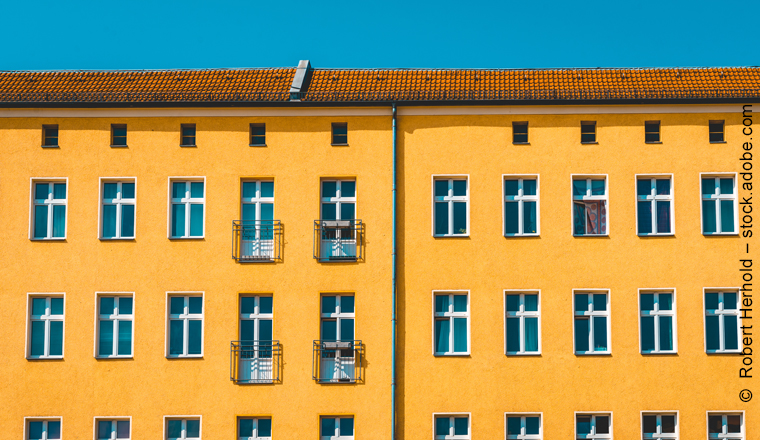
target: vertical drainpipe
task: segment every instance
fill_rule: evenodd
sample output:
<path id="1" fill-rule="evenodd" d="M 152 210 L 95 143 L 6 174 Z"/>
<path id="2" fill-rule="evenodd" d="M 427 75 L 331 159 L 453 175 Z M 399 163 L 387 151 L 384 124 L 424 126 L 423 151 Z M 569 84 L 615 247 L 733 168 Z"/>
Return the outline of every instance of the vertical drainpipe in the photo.
<path id="1" fill-rule="evenodd" d="M 392 389 L 392 404 L 391 408 L 392 424 L 392 436 L 391 440 L 396 440 L 396 352 L 397 314 L 396 310 L 397 296 L 397 194 L 397 114 L 396 103 L 392 103 L 392 149 L 393 171 L 392 194 L 392 381 L 391 385 Z"/>

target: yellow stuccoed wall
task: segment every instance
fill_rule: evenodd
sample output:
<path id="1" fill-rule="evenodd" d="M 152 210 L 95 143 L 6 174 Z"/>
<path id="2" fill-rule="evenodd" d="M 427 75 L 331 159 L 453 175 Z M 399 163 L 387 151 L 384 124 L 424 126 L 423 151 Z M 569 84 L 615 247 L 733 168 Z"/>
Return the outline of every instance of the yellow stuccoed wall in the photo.
<path id="1" fill-rule="evenodd" d="M 0 395 L 0 438 L 22 439 L 23 417 L 62 416 L 62 439 L 93 439 L 93 416 L 132 416 L 132 439 L 159 439 L 163 429 L 163 415 L 202 415 L 202 439 L 236 439 L 236 416 L 271 415 L 275 439 L 317 438 L 320 415 L 354 414 L 357 438 L 385 439 L 390 436 L 391 294 L 391 146 L 390 117 L 313 117 L 257 118 L 207 117 L 203 118 L 0 118 L 0 217 L 5 224 L 0 230 L 0 297 L 0 352 L 3 356 Z M 365 342 L 366 383 L 354 385 L 318 385 L 311 379 L 312 341 L 319 338 L 320 293 L 353 292 L 356 297 L 356 338 Z M 230 380 L 230 341 L 238 339 L 238 296 L 258 291 L 274 296 L 274 337 L 282 343 L 284 365 L 281 385 L 234 385 Z M 319 178 L 344 176 L 357 178 L 357 217 L 366 222 L 366 261 L 353 264 L 321 264 L 312 259 L 313 221 L 319 217 Z M 248 177 L 267 177 L 275 180 L 275 218 L 282 220 L 284 231 L 283 263 L 273 264 L 238 264 L 231 258 L 232 220 L 240 218 L 240 179 Z M 135 292 L 134 360 L 98 360 L 94 358 L 95 292 Z M 64 361 L 25 360 L 26 293 L 31 292 L 66 292 Z M 167 291 L 205 292 L 204 359 L 169 359 L 165 357 Z M 66 242 L 29 241 L 30 177 L 69 177 Z M 115 242 L 98 241 L 99 177 L 136 176 L 136 240 Z M 206 176 L 205 238 L 201 240 L 168 240 L 167 235 L 168 176 Z M 330 122 L 349 122 L 349 147 L 330 147 Z M 248 147 L 248 127 L 250 122 L 266 122 L 268 147 Z M 58 123 L 60 149 L 41 149 L 41 124 Z M 110 123 L 127 123 L 129 148 L 110 148 Z M 197 123 L 197 148 L 179 148 L 179 128 L 182 123 Z"/>
<path id="2" fill-rule="evenodd" d="M 391 281 L 391 116 L 204 117 L 0 118 L 0 280 L 0 351 L 3 355 L 0 401 L 0 431 L 12 439 L 22 439 L 23 417 L 62 416 L 63 439 L 90 439 L 95 416 L 132 416 L 133 439 L 160 439 L 165 415 L 202 415 L 202 439 L 234 439 L 237 415 L 271 415 L 274 439 L 318 438 L 319 415 L 354 414 L 356 439 L 390 439 Z M 757 405 L 740 403 L 737 393 L 749 383 L 738 378 L 741 356 L 705 354 L 702 293 L 705 287 L 737 287 L 740 281 L 738 261 L 747 238 L 703 236 L 700 231 L 700 172 L 737 172 L 742 139 L 740 113 L 406 116 L 401 109 L 399 121 L 399 271 L 398 430 L 401 439 L 432 439 L 434 413 L 470 412 L 473 439 L 504 439 L 504 412 L 543 412 L 544 439 L 571 439 L 574 432 L 574 412 L 612 412 L 615 439 L 640 438 L 640 411 L 679 411 L 680 439 L 706 439 L 706 411 L 744 411 L 748 439 L 754 439 Z M 319 338 L 319 295 L 330 291 L 356 293 L 356 337 L 366 343 L 366 382 L 358 385 L 316 385 L 311 378 L 312 340 Z M 238 339 L 238 297 L 244 293 L 271 293 L 274 298 L 274 337 L 284 345 L 282 384 L 235 386 L 229 379 L 229 342 Z M 319 178 L 344 176 L 357 178 L 357 217 L 366 222 L 366 261 L 355 264 L 319 264 L 312 259 L 313 220 L 319 217 Z M 231 258 L 231 222 L 240 217 L 240 179 L 251 177 L 275 178 L 275 217 L 284 223 L 283 263 L 238 265 Z M 95 292 L 135 292 L 135 355 L 133 360 L 94 359 Z M 26 294 L 30 292 L 66 292 L 64 361 L 25 360 Z M 204 359 L 180 360 L 165 358 L 167 291 L 204 292 Z M 610 289 L 611 356 L 574 356 L 573 352 L 572 289 Z M 432 291 L 469 290 L 470 294 L 471 355 L 464 357 L 432 356 Z M 678 355 L 640 355 L 637 289 L 675 288 Z M 640 238 L 635 233 L 635 174 L 674 174 L 675 237 Z M 504 353 L 504 289 L 541 289 L 541 356 L 507 357 Z M 66 242 L 29 241 L 30 177 L 69 177 Z M 502 174 L 540 174 L 540 238 L 505 238 L 502 234 Z M 99 177 L 136 177 L 136 241 L 114 242 L 98 241 Z M 470 237 L 432 238 L 431 175 L 466 174 L 470 183 Z M 609 181 L 609 237 L 573 238 L 571 228 L 571 174 L 607 174 Z M 168 177 L 206 176 L 205 239 L 167 240 Z M 330 122 L 348 122 L 350 147 L 330 147 Z M 266 122 L 267 148 L 248 147 L 248 123 Z M 128 124 L 128 149 L 109 148 L 111 123 Z M 41 149 L 41 124 L 58 124 L 60 149 Z M 709 144 L 707 126 L 710 119 L 726 119 L 726 144 Z M 179 128 L 181 123 L 197 123 L 197 148 L 179 148 Z M 511 121 L 529 121 L 530 146 L 511 144 Z M 598 145 L 580 145 L 579 121 L 596 120 Z M 662 144 L 644 144 L 644 126 L 646 120 L 662 120 Z"/>

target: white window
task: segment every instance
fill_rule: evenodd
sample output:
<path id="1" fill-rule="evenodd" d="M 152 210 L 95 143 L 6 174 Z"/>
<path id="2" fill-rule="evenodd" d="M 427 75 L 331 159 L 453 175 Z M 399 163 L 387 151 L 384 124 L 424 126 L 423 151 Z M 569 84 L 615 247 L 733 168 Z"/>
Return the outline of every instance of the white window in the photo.
<path id="1" fill-rule="evenodd" d="M 462 355 L 469 354 L 469 296 L 467 292 L 459 292 L 455 293 L 434 293 L 434 355 Z"/>
<path id="2" fill-rule="evenodd" d="M 743 413 L 726 413 L 708 412 L 708 439 L 735 440 L 746 440 Z"/>
<path id="3" fill-rule="evenodd" d="M 29 295 L 29 312 L 28 359 L 54 359 L 63 357 L 64 331 L 64 296 L 51 296 Z"/>
<path id="4" fill-rule="evenodd" d="M 674 440 L 678 439 L 678 434 L 677 413 L 644 413 L 642 416 L 642 440 Z"/>
<path id="5" fill-rule="evenodd" d="M 240 361 L 238 381 L 251 383 L 272 382 L 273 376 L 273 296 L 243 296 L 240 300 Z"/>
<path id="6" fill-rule="evenodd" d="M 329 381 L 354 380 L 356 376 L 355 323 L 355 299 L 353 295 L 323 295 L 321 299 L 321 337 L 322 345 L 319 381 Z"/>
<path id="7" fill-rule="evenodd" d="M 358 222 L 356 218 L 356 180 L 321 180 L 321 217 L 320 250 L 319 255 L 321 261 L 338 260 L 349 260 L 354 259 L 358 256 L 357 241 L 357 234 Z"/>
<path id="8" fill-rule="evenodd" d="M 355 219 L 356 209 L 356 180 L 322 180 L 321 207 L 321 218 L 324 220 L 351 220 Z"/>
<path id="9" fill-rule="evenodd" d="M 538 177 L 529 177 L 507 176 L 504 179 L 504 236 L 527 236 L 538 235 L 539 215 Z"/>
<path id="10" fill-rule="evenodd" d="M 61 439 L 61 421 L 60 417 L 55 419 L 26 419 L 26 440 L 52 440 Z"/>
<path id="11" fill-rule="evenodd" d="M 133 296 L 117 296 L 104 294 L 98 296 L 97 350 L 96 357 L 109 358 L 131 358 L 133 354 L 133 323 L 134 319 L 133 306 Z"/>
<path id="12" fill-rule="evenodd" d="M 114 419 L 96 419 L 96 440 L 127 440 L 131 439 L 131 423 L 129 419 L 122 419 L 118 420 Z"/>
<path id="13" fill-rule="evenodd" d="M 166 440 L 201 439 L 201 422 L 200 418 L 166 418 Z"/>
<path id="14" fill-rule="evenodd" d="M 506 296 L 506 354 L 511 355 L 534 354 L 540 354 L 540 311 L 539 296 L 538 292 L 532 292 L 522 293 L 507 291 Z"/>
<path id="15" fill-rule="evenodd" d="M 673 178 L 669 175 L 637 177 L 636 184 L 636 191 L 637 231 L 638 235 L 672 235 L 674 230 Z"/>
<path id="16" fill-rule="evenodd" d="M 471 438 L 470 419 L 469 415 L 465 414 L 455 414 L 453 415 L 434 415 L 435 427 L 434 440 L 468 440 Z"/>
<path id="17" fill-rule="evenodd" d="M 590 292 L 574 292 L 574 316 L 575 354 L 610 354 L 609 336 L 610 332 L 610 321 L 609 298 L 608 292 L 594 291 Z"/>
<path id="18" fill-rule="evenodd" d="M 606 414 L 576 414 L 576 440 L 587 439 L 612 439 L 612 415 L 608 413 Z"/>
<path id="19" fill-rule="evenodd" d="M 640 332 L 641 354 L 676 353 L 675 320 L 675 304 L 673 292 L 653 292 L 645 291 L 640 293 L 639 298 L 640 320 Z"/>
<path id="20" fill-rule="evenodd" d="M 255 181 L 243 181 L 241 193 L 241 259 L 268 260 L 273 260 L 275 251 L 274 240 L 275 227 L 274 216 L 274 181 L 257 180 Z"/>
<path id="21" fill-rule="evenodd" d="M 701 175 L 702 201 L 702 230 L 704 235 L 723 234 L 736 234 L 738 229 L 737 202 L 737 192 L 735 175 L 721 175 L 715 176 Z"/>
<path id="22" fill-rule="evenodd" d="M 272 439 L 272 422 L 271 418 L 238 418 L 238 440 Z"/>
<path id="23" fill-rule="evenodd" d="M 170 180 L 171 193 L 170 206 L 170 238 L 202 238 L 204 234 L 205 180 Z"/>
<path id="24" fill-rule="evenodd" d="M 434 211 L 433 232 L 434 236 L 467 236 L 469 229 L 469 187 L 467 177 L 446 178 L 436 177 L 434 180 Z"/>
<path id="25" fill-rule="evenodd" d="M 46 181 L 32 180 L 33 191 L 32 222 L 32 239 L 66 239 L 66 234 L 67 188 L 67 183 L 65 180 L 55 181 Z"/>
<path id="26" fill-rule="evenodd" d="M 321 417 L 320 422 L 320 440 L 353 440 L 354 436 L 354 421 L 353 417 Z"/>
<path id="27" fill-rule="evenodd" d="M 135 207 L 136 203 L 135 192 L 135 184 L 134 180 L 103 181 L 102 186 L 101 239 L 131 239 L 135 238 Z"/>
<path id="28" fill-rule="evenodd" d="M 508 414 L 506 416 L 506 440 L 543 440 L 543 431 L 541 421 L 541 414 Z"/>
<path id="29" fill-rule="evenodd" d="M 168 357 L 201 357 L 203 346 L 203 295 L 169 295 L 168 343 Z"/>
<path id="30" fill-rule="evenodd" d="M 576 177 L 575 175 L 572 180 L 573 218 L 573 234 L 577 236 L 602 235 L 608 235 L 608 192 L 606 176 Z"/>
<path id="31" fill-rule="evenodd" d="M 740 318 L 739 297 L 737 291 L 705 291 L 705 326 L 706 348 L 707 353 L 735 353 L 740 351 Z"/>

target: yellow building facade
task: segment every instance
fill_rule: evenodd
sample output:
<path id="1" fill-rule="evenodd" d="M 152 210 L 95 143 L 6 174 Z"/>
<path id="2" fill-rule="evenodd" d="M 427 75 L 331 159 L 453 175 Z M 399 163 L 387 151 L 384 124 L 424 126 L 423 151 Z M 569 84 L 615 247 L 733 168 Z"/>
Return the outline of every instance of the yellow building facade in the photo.
<path id="1" fill-rule="evenodd" d="M 314 69 L 304 62 L 296 69 L 116 72 L 0 73 L 0 162 L 1 268 L 0 350 L 3 354 L 0 429 L 8 439 L 435 439 L 753 439 L 758 411 L 751 393 L 752 359 L 752 270 L 757 232 L 751 227 L 751 158 L 752 109 L 760 105 L 760 71 L 753 69 L 632 70 L 495 71 L 347 71 Z"/>

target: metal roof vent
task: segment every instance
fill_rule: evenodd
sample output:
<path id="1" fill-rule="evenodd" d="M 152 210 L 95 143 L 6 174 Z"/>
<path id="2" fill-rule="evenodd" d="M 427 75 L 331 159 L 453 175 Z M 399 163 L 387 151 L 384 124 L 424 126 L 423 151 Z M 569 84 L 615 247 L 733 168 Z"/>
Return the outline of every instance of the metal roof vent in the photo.
<path id="1" fill-rule="evenodd" d="M 296 70 L 290 90 L 290 101 L 300 101 L 302 96 L 306 93 L 312 70 L 309 60 L 300 60 Z"/>

